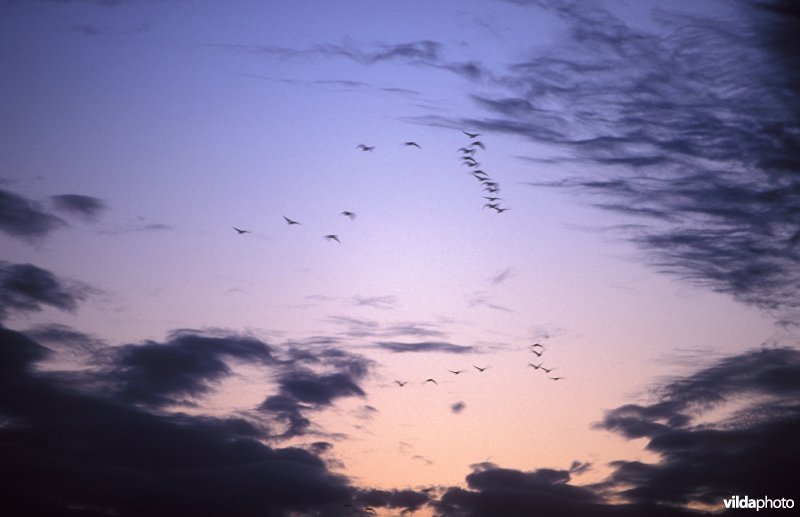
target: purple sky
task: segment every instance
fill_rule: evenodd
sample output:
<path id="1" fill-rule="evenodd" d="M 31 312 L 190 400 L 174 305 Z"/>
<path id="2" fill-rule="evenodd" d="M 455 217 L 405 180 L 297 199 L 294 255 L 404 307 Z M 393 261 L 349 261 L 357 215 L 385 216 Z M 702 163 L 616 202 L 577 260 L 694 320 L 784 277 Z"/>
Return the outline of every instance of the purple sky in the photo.
<path id="1" fill-rule="evenodd" d="M 796 497 L 789 482 L 800 458 L 789 446 L 799 428 L 798 270 L 800 234 L 798 10 L 789 2 L 571 2 L 566 0 L 423 2 L 183 2 L 168 0 L 9 1 L 0 4 L 0 275 L 0 468 L 14 496 L 8 508 L 43 515 L 401 515 L 483 516 L 546 513 L 593 515 L 691 515 L 722 508 L 723 497 Z"/>

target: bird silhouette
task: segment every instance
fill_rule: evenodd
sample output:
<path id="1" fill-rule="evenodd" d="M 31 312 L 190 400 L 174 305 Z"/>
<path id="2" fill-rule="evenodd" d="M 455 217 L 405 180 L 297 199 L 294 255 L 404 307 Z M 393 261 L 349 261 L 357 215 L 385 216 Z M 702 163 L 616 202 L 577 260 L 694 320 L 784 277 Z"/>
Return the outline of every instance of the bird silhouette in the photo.
<path id="1" fill-rule="evenodd" d="M 453 375 L 457 375 L 463 372 L 465 370 L 460 370 L 456 371 L 448 370 L 449 372 L 455 374 Z"/>
<path id="2" fill-rule="evenodd" d="M 530 346 L 533 348 L 540 347 L 538 348 L 544 349 L 543 345 L 542 345 L 539 343 L 535 343 Z"/>
<path id="3" fill-rule="evenodd" d="M 532 348 L 531 352 L 535 354 L 537 357 L 541 357 L 543 353 L 543 351 L 539 352 L 541 351 L 533 350 Z"/>
<path id="4" fill-rule="evenodd" d="M 490 208 L 497 209 L 499 205 L 497 203 L 491 204 L 492 203 L 488 203 L 484 204 L 483 208 L 489 207 Z"/>
<path id="5" fill-rule="evenodd" d="M 250 231 L 246 230 L 238 229 L 240 228 L 233 227 L 233 228 L 239 235 L 247 233 L 250 233 Z"/>
<path id="6" fill-rule="evenodd" d="M 325 235 L 324 238 L 328 240 L 333 240 L 337 242 L 337 243 L 341 243 L 337 235 L 333 234 L 328 234 L 330 235 Z"/>
<path id="7" fill-rule="evenodd" d="M 498 197 L 496 197 L 482 196 L 486 199 L 491 202 L 498 201 L 502 199 Z"/>
<path id="8" fill-rule="evenodd" d="M 376 147 L 372 146 L 368 146 L 364 144 L 360 144 L 356 147 L 364 151 L 371 151 Z"/>
<path id="9" fill-rule="evenodd" d="M 297 225 L 302 224 L 298 222 L 293 220 L 292 220 L 285 216 L 283 216 L 283 217 L 287 223 L 287 224 L 292 225 Z"/>
<path id="10" fill-rule="evenodd" d="M 465 131 L 462 130 L 462 134 L 463 133 L 466 135 L 471 139 L 473 139 L 479 136 L 481 136 L 477 133 L 469 133 Z"/>
<path id="11" fill-rule="evenodd" d="M 407 141 L 409 142 L 404 142 L 404 145 L 406 146 L 413 147 L 411 146 L 421 149 L 421 148 L 416 142 L 412 141 Z"/>
<path id="12" fill-rule="evenodd" d="M 488 367 L 484 367 L 482 368 L 475 365 L 472 366 L 477 369 L 481 373 L 485 371 Z"/>
<path id="13" fill-rule="evenodd" d="M 493 207 L 496 212 L 498 213 L 502 213 L 505 211 L 509 210 L 509 208 L 505 208 Z"/>
<path id="14" fill-rule="evenodd" d="M 552 380 L 556 381 L 564 379 L 563 377 L 549 377 L 550 380 Z"/>
<path id="15" fill-rule="evenodd" d="M 356 216 L 356 214 L 352 212 L 348 211 L 344 211 L 340 214 L 349 217 L 351 220 L 355 218 Z"/>
<path id="16" fill-rule="evenodd" d="M 471 143 L 470 146 L 475 146 L 479 147 L 484 150 L 485 150 L 485 145 L 480 141 L 475 141 Z"/>
<path id="17" fill-rule="evenodd" d="M 474 154 L 477 150 L 473 148 L 470 148 L 462 147 L 457 150 L 463 153 L 463 154 L 467 154 L 469 155 Z"/>
<path id="18" fill-rule="evenodd" d="M 430 382 L 438 386 L 438 383 L 433 379 L 431 378 L 429 378 L 425 380 L 424 383 L 426 383 Z"/>
<path id="19" fill-rule="evenodd" d="M 543 367 L 540 368 L 544 371 L 544 372 L 549 374 L 550 372 L 554 370 L 554 368 L 550 368 L 550 369 Z"/>
<path id="20" fill-rule="evenodd" d="M 536 365 L 532 363 L 528 363 L 528 366 L 533 367 L 533 368 L 538 370 L 539 369 L 542 367 L 542 363 L 541 363 L 538 365 Z"/>
<path id="21" fill-rule="evenodd" d="M 401 387 L 405 386 L 408 382 L 409 381 L 403 381 L 395 380 L 394 382 L 400 386 Z"/>

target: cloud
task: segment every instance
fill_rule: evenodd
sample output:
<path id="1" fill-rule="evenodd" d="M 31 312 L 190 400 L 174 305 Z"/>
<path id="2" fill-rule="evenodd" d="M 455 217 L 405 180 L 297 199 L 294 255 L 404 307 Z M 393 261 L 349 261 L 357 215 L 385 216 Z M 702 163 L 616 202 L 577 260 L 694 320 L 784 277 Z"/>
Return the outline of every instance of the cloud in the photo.
<path id="1" fill-rule="evenodd" d="M 105 202 L 98 198 L 90 196 L 75 194 L 64 194 L 60 195 L 51 196 L 51 201 L 56 209 L 71 215 L 76 215 L 87 220 L 94 220 L 106 207 Z"/>
<path id="2" fill-rule="evenodd" d="M 0 230 L 13 237 L 29 240 L 36 240 L 44 237 L 55 229 L 66 225 L 65 221 L 43 210 L 39 204 L 9 191 L 0 189 Z"/>
<path id="3" fill-rule="evenodd" d="M 395 509 L 400 507 L 402 514 L 416 511 L 431 501 L 431 496 L 426 492 L 407 489 L 403 490 L 384 490 L 372 489 L 360 491 L 356 496 L 356 501 L 363 506 L 378 507 Z"/>
<path id="4" fill-rule="evenodd" d="M 490 280 L 491 285 L 497 285 L 505 281 L 514 276 L 514 271 L 510 268 L 506 268 L 496 273 Z"/>
<path id="5" fill-rule="evenodd" d="M 398 301 L 397 296 L 391 295 L 364 297 L 356 295 L 352 299 L 355 306 L 368 306 L 380 309 L 392 309 L 397 307 Z"/>
<path id="6" fill-rule="evenodd" d="M 739 16 L 718 20 L 660 10 L 654 13 L 660 31 L 656 33 L 633 28 L 596 4 L 555 0 L 535 0 L 512 2 L 555 13 L 565 24 L 564 36 L 553 49 L 533 53 L 495 74 L 492 83 L 473 99 L 488 115 L 459 121 L 428 119 L 426 123 L 452 126 L 458 123 L 481 130 L 516 134 L 563 153 L 549 162 L 584 167 L 592 176 L 573 175 L 548 185 L 590 195 L 599 208 L 637 219 L 640 225 L 619 227 L 638 245 L 655 268 L 759 307 L 780 312 L 800 308 L 800 101 L 800 62 L 800 18 L 794 5 L 787 1 L 739 2 Z"/>
<path id="7" fill-rule="evenodd" d="M 79 354 L 86 354 L 96 352 L 105 346 L 104 342 L 92 336 L 79 331 L 69 326 L 61 324 L 48 324 L 35 327 L 26 331 L 25 335 L 38 342 L 47 344 L 57 349 L 61 349 Z"/>
<path id="8" fill-rule="evenodd" d="M 48 350 L 18 332 L 0 327 L 0 412 L 5 418 L 0 430 L 0 471 L 4 480 L 4 511 L 17 515 L 190 515 L 207 516 L 224 514 L 245 516 L 323 513 L 333 514 L 354 498 L 355 492 L 345 477 L 330 472 L 317 454 L 297 447 L 277 448 L 264 445 L 265 430 L 245 419 L 150 412 L 115 396 L 113 392 L 97 389 L 79 374 L 64 376 L 57 372 L 41 372 L 34 368 L 36 362 L 48 357 Z"/>
<path id="9" fill-rule="evenodd" d="M 409 343 L 403 342 L 389 341 L 387 342 L 379 342 L 375 345 L 381 349 L 396 353 L 409 353 L 432 352 L 438 352 L 460 354 L 474 352 L 475 348 L 471 346 L 458 345 L 446 342 L 421 342 Z"/>
<path id="10" fill-rule="evenodd" d="M 282 358 L 277 367 L 277 380 L 278 393 L 267 397 L 257 408 L 260 413 L 268 416 L 282 425 L 282 431 L 272 433 L 272 437 L 278 439 L 287 439 L 311 433 L 312 423 L 307 415 L 311 412 L 320 410 L 332 405 L 336 399 L 348 397 L 367 397 L 359 383 L 369 372 L 374 362 L 361 356 L 323 343 L 313 349 L 292 347 L 286 353 L 287 358 Z M 327 371 L 316 371 L 312 368 L 322 368 Z"/>
<path id="11" fill-rule="evenodd" d="M 82 284 L 59 279 L 49 271 L 30 264 L 16 264 L 0 261 L 0 318 L 5 318 L 10 311 L 23 312 L 40 311 L 45 306 L 50 306 L 65 311 L 71 312 L 75 310 L 80 302 L 86 299 L 90 291 L 89 287 Z"/>
<path id="12" fill-rule="evenodd" d="M 265 364 L 269 365 L 277 363 L 269 346 L 253 338 L 232 336 L 220 337 L 204 336 L 183 331 L 174 335 L 166 343 L 148 342 L 143 344 L 127 345 L 113 349 L 111 372 L 109 376 L 113 378 L 119 387 L 119 397 L 137 403 L 154 406 L 161 406 L 176 402 L 181 397 L 195 397 L 207 394 L 210 390 L 212 383 L 230 375 L 232 371 L 226 360 Z"/>
<path id="13" fill-rule="evenodd" d="M 659 388 L 656 400 L 648 405 L 628 404 L 607 412 L 599 427 L 619 433 L 629 439 L 648 438 L 647 449 L 659 455 L 660 462 L 620 461 L 612 462 L 615 471 L 603 485 L 603 489 L 614 489 L 630 501 L 676 505 L 699 504 L 716 505 L 731 494 L 792 493 L 791 480 L 800 461 L 800 452 L 789 446 L 800 429 L 800 352 L 785 347 L 750 352 L 722 359 L 715 364 L 686 377 L 674 379 Z M 711 410 L 732 409 L 731 416 L 709 420 Z"/>

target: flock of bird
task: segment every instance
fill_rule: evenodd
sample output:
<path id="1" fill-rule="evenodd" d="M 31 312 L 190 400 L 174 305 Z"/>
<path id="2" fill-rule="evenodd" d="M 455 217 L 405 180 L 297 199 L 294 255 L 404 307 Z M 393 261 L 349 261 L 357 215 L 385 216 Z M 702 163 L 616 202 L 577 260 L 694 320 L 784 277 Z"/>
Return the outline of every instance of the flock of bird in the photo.
<path id="1" fill-rule="evenodd" d="M 488 202 L 484 204 L 483 208 L 489 208 L 494 210 L 499 214 L 510 209 L 501 207 L 499 202 L 503 200 L 495 194 L 500 193 L 500 187 L 499 183 L 491 179 L 487 173 L 479 168 L 480 164 L 475 158 L 478 148 L 485 150 L 485 145 L 479 140 L 475 140 L 480 134 L 461 131 L 473 141 L 466 146 L 458 149 L 461 154 L 462 164 L 472 169 L 470 173 L 478 180 L 483 187 L 483 191 L 490 195 L 482 195 Z"/>
<path id="2" fill-rule="evenodd" d="M 545 351 L 545 347 L 538 342 L 531 345 L 530 351 L 539 358 L 541 358 Z M 536 370 L 542 370 L 544 373 L 549 375 L 556 368 L 548 368 L 544 366 L 542 362 L 535 364 L 529 362 L 528 365 Z M 427 378 L 421 384 L 426 384 L 430 383 L 434 385 L 438 386 L 438 382 L 433 378 Z M 482 373 L 490 367 L 488 366 L 481 367 L 473 364 L 472 366 L 480 373 Z M 393 382 L 402 388 L 410 382 L 408 381 L 404 381 L 396 380 Z M 448 370 L 447 371 L 456 376 L 465 372 L 466 370 Z M 557 381 L 565 379 L 564 377 L 556 376 L 552 377 L 548 376 L 549 380 Z"/>
<path id="3" fill-rule="evenodd" d="M 484 208 L 491 208 L 499 214 L 510 209 L 499 206 L 501 198 L 495 195 L 499 193 L 500 189 L 499 183 L 491 179 L 487 173 L 479 168 L 480 163 L 476 161 L 474 155 L 479 148 L 485 151 L 485 145 L 479 140 L 475 140 L 480 134 L 461 131 L 473 141 L 465 147 L 460 148 L 462 163 L 472 169 L 470 173 L 483 185 L 483 191 L 490 195 L 484 197 L 488 202 L 484 204 Z M 376 148 L 362 143 L 355 147 L 364 152 L 371 152 Z M 338 234 L 327 234 L 322 237 L 327 240 L 334 241 L 341 244 Z M 407 141 L 402 144 L 406 147 L 414 147 L 421 150 L 421 145 L 414 141 Z M 339 214 L 348 217 L 352 220 L 357 216 L 353 211 L 345 210 Z M 288 225 L 299 225 L 303 224 L 284 215 L 283 218 Z M 251 233 L 250 230 L 232 227 L 238 235 Z"/>

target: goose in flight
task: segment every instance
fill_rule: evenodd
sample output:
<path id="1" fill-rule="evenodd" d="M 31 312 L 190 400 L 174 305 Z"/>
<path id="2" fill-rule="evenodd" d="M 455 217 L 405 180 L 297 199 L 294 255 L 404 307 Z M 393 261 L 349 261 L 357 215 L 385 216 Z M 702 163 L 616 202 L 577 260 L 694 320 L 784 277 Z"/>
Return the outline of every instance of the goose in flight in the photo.
<path id="1" fill-rule="evenodd" d="M 483 372 L 489 367 L 487 366 L 482 368 L 475 365 L 472 366 L 478 370 L 478 371 L 482 373 Z"/>
<path id="2" fill-rule="evenodd" d="M 470 133 L 462 130 L 462 134 L 463 133 L 469 137 L 471 139 L 478 138 L 476 137 L 481 136 L 477 133 Z"/>
<path id="3" fill-rule="evenodd" d="M 538 342 L 531 345 L 532 348 L 536 348 L 537 347 L 541 349 L 544 349 L 543 345 L 542 345 Z"/>
<path id="4" fill-rule="evenodd" d="M 496 212 L 498 213 L 502 213 L 505 211 L 509 210 L 509 208 L 505 208 L 493 207 Z"/>
<path id="5" fill-rule="evenodd" d="M 410 147 L 417 147 L 418 149 L 422 149 L 421 148 L 416 142 L 412 141 L 407 141 L 409 142 L 404 142 L 404 145 Z"/>
<path id="6" fill-rule="evenodd" d="M 425 380 L 424 383 L 426 383 L 430 382 L 438 386 L 438 383 L 433 379 L 431 378 L 429 378 Z"/>
<path id="7" fill-rule="evenodd" d="M 564 379 L 563 377 L 549 377 L 550 380 L 552 380 L 556 381 Z"/>
<path id="8" fill-rule="evenodd" d="M 357 147 L 357 148 L 362 150 L 363 151 L 371 151 L 376 147 L 372 146 L 368 146 L 364 144 L 359 144 Z"/>
<path id="9" fill-rule="evenodd" d="M 528 363 L 528 366 L 538 370 L 539 369 L 542 367 L 542 363 L 536 365 L 532 363 Z"/>
<path id="10" fill-rule="evenodd" d="M 541 367 L 541 368 L 544 372 L 549 374 L 554 368 L 549 368 Z"/>
<path id="11" fill-rule="evenodd" d="M 342 214 L 341 215 L 349 217 L 351 220 L 355 218 L 356 216 L 356 214 L 350 211 L 344 211 L 340 213 Z"/>
<path id="12" fill-rule="evenodd" d="M 394 382 L 400 386 L 401 387 L 405 386 L 408 382 L 409 381 L 403 381 L 395 380 Z"/>
<path id="13" fill-rule="evenodd" d="M 457 375 L 463 372 L 465 370 L 452 371 L 454 370 L 448 370 L 449 372 L 455 374 L 453 375 Z"/>
<path id="14" fill-rule="evenodd" d="M 541 351 L 533 350 L 532 348 L 531 352 L 535 354 L 537 357 L 541 357 L 541 356 L 543 353 L 543 351 Z"/>
<path id="15" fill-rule="evenodd" d="M 250 231 L 246 230 L 238 229 L 240 228 L 233 227 L 233 229 L 238 233 L 236 234 L 242 235 L 240 234 L 250 233 Z"/>
<path id="16" fill-rule="evenodd" d="M 501 198 L 497 197 L 482 196 L 486 199 L 491 202 L 493 202 L 501 200 Z"/>
<path id="17" fill-rule="evenodd" d="M 485 150 L 485 146 L 481 141 L 477 141 L 477 140 L 470 144 L 470 146 L 477 146 L 484 150 Z"/>
<path id="18" fill-rule="evenodd" d="M 325 235 L 324 238 L 328 240 L 333 240 L 337 242 L 337 243 L 341 243 L 337 235 L 333 234 L 328 234 L 330 235 Z"/>
<path id="19" fill-rule="evenodd" d="M 293 220 L 292 220 L 285 216 L 283 216 L 283 217 L 287 223 L 287 224 L 292 225 L 297 225 L 302 224 L 298 222 Z"/>

